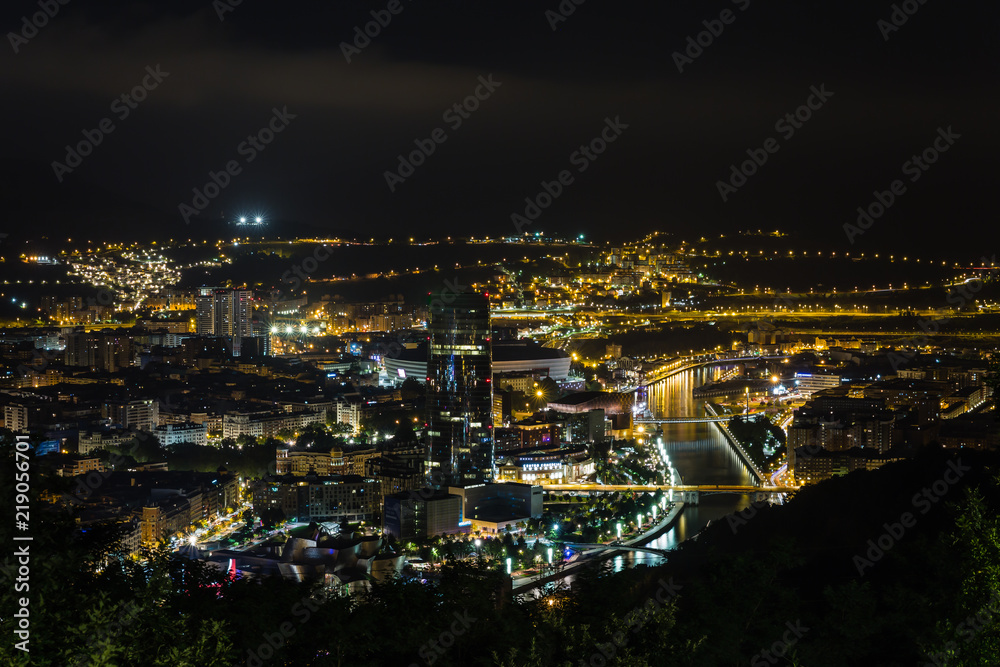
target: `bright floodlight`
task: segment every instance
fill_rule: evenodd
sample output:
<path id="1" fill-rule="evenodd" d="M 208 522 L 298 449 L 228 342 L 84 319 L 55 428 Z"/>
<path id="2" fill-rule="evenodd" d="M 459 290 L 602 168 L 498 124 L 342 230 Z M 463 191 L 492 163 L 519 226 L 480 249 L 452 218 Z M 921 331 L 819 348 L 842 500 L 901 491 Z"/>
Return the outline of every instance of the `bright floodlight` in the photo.
<path id="1" fill-rule="evenodd" d="M 271 333 L 273 334 L 277 334 L 279 330 L 278 327 L 275 326 L 271 328 Z"/>
<path id="2" fill-rule="evenodd" d="M 244 217 L 240 217 L 239 221 L 241 222 L 239 223 L 244 223 L 246 222 L 246 218 Z"/>
<path id="3" fill-rule="evenodd" d="M 255 218 L 256 223 L 261 223 L 262 221 L 262 217 L 259 216 Z"/>

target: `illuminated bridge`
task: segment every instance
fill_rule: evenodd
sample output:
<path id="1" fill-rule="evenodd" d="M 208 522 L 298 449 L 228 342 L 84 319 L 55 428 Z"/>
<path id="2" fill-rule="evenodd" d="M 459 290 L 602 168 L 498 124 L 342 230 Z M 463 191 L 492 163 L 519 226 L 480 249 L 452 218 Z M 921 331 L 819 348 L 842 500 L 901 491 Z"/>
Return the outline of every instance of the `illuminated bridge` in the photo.
<path id="1" fill-rule="evenodd" d="M 722 415 L 724 416 L 704 417 L 683 417 L 659 419 L 638 419 L 634 420 L 634 424 L 638 425 L 653 424 L 651 425 L 664 424 L 691 423 L 728 422 L 732 417 L 732 415 Z"/>
<path id="2" fill-rule="evenodd" d="M 546 491 L 570 491 L 591 493 L 632 491 L 637 492 L 673 491 L 679 495 L 679 499 L 687 504 L 697 505 L 700 495 L 733 494 L 746 494 L 751 496 L 751 501 L 771 502 L 777 495 L 796 492 L 802 487 L 796 486 L 761 486 L 739 485 L 624 485 L 602 484 L 541 484 L 542 488 Z"/>
<path id="3" fill-rule="evenodd" d="M 647 373 L 639 386 L 648 386 L 668 377 L 699 366 L 744 363 L 750 363 L 760 360 L 787 360 L 789 355 L 771 355 L 736 357 L 719 359 L 709 355 L 696 355 L 696 356 L 673 362 L 671 365 Z"/>
<path id="4" fill-rule="evenodd" d="M 597 544 L 579 543 L 565 542 L 565 546 L 576 550 L 585 549 L 597 549 L 616 550 L 633 551 L 649 553 L 664 556 L 668 555 L 668 550 L 637 546 L 630 546 L 622 544 Z"/>

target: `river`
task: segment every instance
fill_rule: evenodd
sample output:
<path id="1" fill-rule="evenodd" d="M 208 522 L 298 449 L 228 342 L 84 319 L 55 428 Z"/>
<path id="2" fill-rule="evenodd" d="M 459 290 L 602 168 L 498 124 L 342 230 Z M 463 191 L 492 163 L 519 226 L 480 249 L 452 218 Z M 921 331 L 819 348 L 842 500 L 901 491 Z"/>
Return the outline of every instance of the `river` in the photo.
<path id="1" fill-rule="evenodd" d="M 728 484 L 749 485 L 754 483 L 751 473 L 714 423 L 699 424 L 672 424 L 663 426 L 663 437 L 666 451 L 685 484 Z M 705 416 L 702 399 L 692 398 L 692 388 L 719 377 L 728 368 L 719 366 L 710 366 L 684 371 L 650 385 L 646 390 L 646 399 L 655 418 L 698 416 Z M 649 543 L 650 548 L 670 549 L 696 534 L 710 522 L 750 506 L 749 495 L 722 494 L 701 497 L 699 505 L 685 507 L 674 527 Z M 664 562 L 661 556 L 639 552 L 628 552 L 612 558 L 614 571 L 640 564 L 655 565 Z"/>

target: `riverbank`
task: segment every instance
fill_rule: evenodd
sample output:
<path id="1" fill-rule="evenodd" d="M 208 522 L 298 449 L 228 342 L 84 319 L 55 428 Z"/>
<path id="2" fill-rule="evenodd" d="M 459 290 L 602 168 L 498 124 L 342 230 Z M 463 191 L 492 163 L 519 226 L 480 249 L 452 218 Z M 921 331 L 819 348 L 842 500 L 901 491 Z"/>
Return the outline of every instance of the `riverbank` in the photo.
<path id="1" fill-rule="evenodd" d="M 543 575 L 535 575 L 522 578 L 513 582 L 512 591 L 515 595 L 522 594 L 540 586 L 563 578 L 596 561 L 606 559 L 622 553 L 623 549 L 592 548 L 579 553 L 577 560 L 555 573 Z M 651 541 L 673 527 L 684 508 L 684 502 L 677 502 L 668 512 L 661 521 L 654 525 L 650 529 L 627 541 L 623 542 L 623 546 L 641 546 Z"/>
<path id="2" fill-rule="evenodd" d="M 727 425 L 723 422 L 713 422 L 721 431 L 730 444 L 734 447 L 748 467 L 759 483 L 764 483 L 765 478 L 751 458 L 743 448 L 735 437 L 730 432 Z M 719 416 L 713 407 L 711 403 L 705 402 L 705 410 L 713 417 Z"/>

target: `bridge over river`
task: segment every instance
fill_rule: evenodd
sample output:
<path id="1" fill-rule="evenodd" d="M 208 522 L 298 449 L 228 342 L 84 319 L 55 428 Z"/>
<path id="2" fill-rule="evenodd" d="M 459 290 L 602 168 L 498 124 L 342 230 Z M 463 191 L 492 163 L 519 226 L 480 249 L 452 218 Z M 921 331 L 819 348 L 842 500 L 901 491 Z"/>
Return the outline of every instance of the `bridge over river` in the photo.
<path id="1" fill-rule="evenodd" d="M 645 425 L 649 424 L 653 425 L 672 424 L 697 423 L 724 422 L 728 422 L 734 415 L 723 415 L 721 416 L 697 417 L 680 417 L 656 419 L 635 419 L 633 423 L 637 425 Z"/>
<path id="2" fill-rule="evenodd" d="M 700 497 L 706 495 L 725 494 L 750 495 L 751 502 L 762 501 L 769 501 L 777 495 L 791 493 L 799 490 L 801 486 L 778 486 L 764 485 L 760 486 L 731 484 L 671 485 L 635 485 L 589 484 L 542 484 L 544 491 L 585 492 L 589 493 L 612 492 L 640 492 L 673 491 L 678 493 L 680 500 L 687 504 L 697 505 Z"/>

